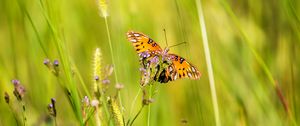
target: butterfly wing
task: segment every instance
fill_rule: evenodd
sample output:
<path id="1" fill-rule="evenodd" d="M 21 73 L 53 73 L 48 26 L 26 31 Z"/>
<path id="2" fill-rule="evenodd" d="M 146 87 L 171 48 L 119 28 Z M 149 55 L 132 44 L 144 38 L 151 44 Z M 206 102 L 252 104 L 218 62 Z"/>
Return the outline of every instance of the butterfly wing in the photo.
<path id="1" fill-rule="evenodd" d="M 127 32 L 127 37 L 128 41 L 132 42 L 132 44 L 134 47 L 137 53 L 148 52 L 158 53 L 162 51 L 161 47 L 154 41 L 150 38 L 144 34 L 139 32 L 138 32 L 131 31 Z"/>
<path id="2" fill-rule="evenodd" d="M 173 54 L 168 54 L 168 60 L 171 60 L 172 63 L 168 66 L 161 72 L 159 78 L 158 76 L 157 81 L 161 82 L 162 83 L 166 83 L 169 81 L 173 81 L 179 78 L 179 79 L 181 78 L 198 79 L 200 78 L 201 74 L 197 69 L 197 68 L 192 65 L 183 58 L 177 55 Z"/>

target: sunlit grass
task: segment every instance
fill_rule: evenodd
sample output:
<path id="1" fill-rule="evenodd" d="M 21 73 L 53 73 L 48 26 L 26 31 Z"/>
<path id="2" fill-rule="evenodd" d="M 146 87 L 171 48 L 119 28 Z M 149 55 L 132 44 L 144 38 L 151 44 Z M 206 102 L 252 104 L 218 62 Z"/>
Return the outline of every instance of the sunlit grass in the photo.
<path id="1" fill-rule="evenodd" d="M 200 0 L 178 0 L 174 1 L 146 0 L 112 1 L 98 0 L 50 1 L 36 0 L 32 1 L 16 0 L 1 0 L 0 5 L 0 95 L 2 99 L 0 103 L 0 125 L 37 125 L 126 125 L 147 125 L 151 126 L 192 125 L 298 125 L 300 121 L 299 83 L 300 25 L 300 16 L 299 1 L 291 0 L 277 1 L 268 0 L 264 1 Z M 163 49 L 166 45 L 163 29 L 167 30 L 168 45 L 175 45 L 186 41 L 187 45 L 181 45 L 171 48 L 170 53 L 178 54 L 197 67 L 202 74 L 200 80 L 181 79 L 165 84 L 154 83 L 141 88 L 140 83 L 139 58 L 131 44 L 126 39 L 126 32 L 132 30 L 145 33 L 159 44 Z M 14 93 L 15 87 L 10 81 L 14 79 L 19 80 L 26 90 L 22 103 L 16 98 Z M 53 108 L 48 111 L 49 103 L 55 105 L 57 113 L 54 117 Z M 101 52 L 101 59 L 94 58 L 97 47 Z M 209 54 L 206 46 L 201 44 L 208 40 Z M 212 62 L 206 64 L 208 54 Z M 44 59 L 48 59 L 50 64 L 43 64 Z M 212 85 L 212 78 L 215 82 L 215 90 Z M 9 103 L 5 100 L 9 95 Z M 55 97 L 55 102 L 49 100 Z M 203 13 L 199 13 L 200 6 Z M 213 78 L 210 73 L 215 73 Z"/>

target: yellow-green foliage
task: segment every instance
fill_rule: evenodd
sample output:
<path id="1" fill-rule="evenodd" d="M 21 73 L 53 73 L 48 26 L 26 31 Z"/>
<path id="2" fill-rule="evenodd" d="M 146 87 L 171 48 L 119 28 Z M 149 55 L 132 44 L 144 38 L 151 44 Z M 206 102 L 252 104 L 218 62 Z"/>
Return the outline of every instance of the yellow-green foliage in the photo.
<path id="1" fill-rule="evenodd" d="M 203 28 L 200 24 L 199 15 L 203 16 L 206 28 L 206 35 L 210 49 L 211 63 L 213 69 L 219 113 L 220 122 L 222 126 L 245 125 L 263 126 L 300 125 L 300 77 L 300 0 L 172 0 L 46 0 L 0 0 L 0 100 L 0 126 L 17 125 L 16 120 L 22 121 L 22 108 L 13 95 L 14 87 L 10 80 L 15 79 L 20 80 L 27 91 L 21 99 L 26 108 L 26 125 L 49 125 L 54 124 L 54 118 L 46 112 L 49 99 L 55 98 L 57 112 L 56 119 L 57 125 L 83 125 L 84 120 L 90 126 L 96 125 L 94 115 L 97 113 L 102 124 L 115 125 L 113 121 L 117 120 L 117 125 L 122 125 L 123 121 L 130 124 L 142 106 L 142 93 L 137 94 L 141 87 L 140 83 L 139 58 L 131 43 L 126 40 L 126 32 L 132 30 L 141 32 L 149 36 L 164 49 L 166 45 L 163 29 L 165 29 L 169 47 L 184 42 L 188 43 L 170 48 L 170 53 L 178 54 L 197 67 L 202 74 L 200 80 L 183 79 L 165 84 L 154 83 L 152 93 L 147 90 L 146 96 L 151 96 L 152 104 L 141 109 L 139 115 L 132 124 L 138 126 L 148 125 L 153 126 L 179 126 L 184 125 L 197 126 L 201 125 L 206 126 L 216 125 L 214 107 L 210 87 L 209 78 L 203 44 Z M 89 108 L 86 116 L 82 116 L 81 103 L 83 97 L 87 96 L 94 101 L 94 93 L 104 79 L 108 79 L 105 90 L 99 100 L 98 111 L 94 111 L 93 107 Z M 53 75 L 43 63 L 46 58 L 53 64 L 53 60 L 58 60 L 57 72 Z M 112 65 L 114 72 L 100 71 L 107 65 Z M 123 84 L 124 88 L 120 90 L 115 89 L 115 84 Z M 9 96 L 9 106 L 5 101 L 5 91 Z M 200 2 L 204 14 L 198 13 L 199 3 Z M 108 96 L 112 97 L 110 106 L 106 100 Z M 93 80 L 96 75 L 100 77 L 98 82 Z M 116 106 L 118 108 L 113 111 L 112 106 Z M 109 78 L 104 76 L 109 73 Z M 144 87 L 149 90 L 149 85 Z"/>

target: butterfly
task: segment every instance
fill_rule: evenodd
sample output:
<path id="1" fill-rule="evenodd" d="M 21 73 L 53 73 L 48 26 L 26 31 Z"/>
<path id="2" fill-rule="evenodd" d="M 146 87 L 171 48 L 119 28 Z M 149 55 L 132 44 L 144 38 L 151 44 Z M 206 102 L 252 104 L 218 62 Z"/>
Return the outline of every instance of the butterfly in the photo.
<path id="1" fill-rule="evenodd" d="M 127 32 L 127 38 L 132 44 L 134 48 L 138 54 L 140 58 L 141 67 L 141 71 L 144 76 L 147 77 L 145 82 L 143 82 L 143 84 L 147 84 L 151 79 L 157 81 L 161 83 L 166 83 L 170 81 L 174 81 L 181 78 L 198 79 L 200 78 L 201 74 L 197 69 L 197 68 L 192 65 L 182 57 L 179 56 L 175 54 L 168 53 L 169 49 L 168 48 L 162 49 L 155 41 L 144 34 L 139 32 L 138 32 L 131 31 Z"/>

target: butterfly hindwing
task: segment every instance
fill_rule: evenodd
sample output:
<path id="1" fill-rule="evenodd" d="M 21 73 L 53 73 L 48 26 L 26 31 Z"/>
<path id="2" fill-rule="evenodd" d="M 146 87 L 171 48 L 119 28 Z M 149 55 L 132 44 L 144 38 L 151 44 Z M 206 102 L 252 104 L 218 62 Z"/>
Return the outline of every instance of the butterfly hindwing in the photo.
<path id="1" fill-rule="evenodd" d="M 127 33 L 127 37 L 128 41 L 132 42 L 132 44 L 137 52 L 137 53 L 141 53 L 146 51 L 150 52 L 154 52 L 158 53 L 162 51 L 161 47 L 154 41 L 150 38 L 142 33 L 130 31 L 128 32 Z"/>
<path id="2" fill-rule="evenodd" d="M 192 65 L 183 58 L 177 55 L 173 54 L 170 54 L 167 56 L 171 58 L 169 58 L 172 62 L 172 64 L 166 69 L 168 70 L 170 75 L 173 81 L 179 78 L 186 78 L 195 79 L 199 79 L 201 75 L 197 68 Z"/>
<path id="3" fill-rule="evenodd" d="M 195 79 L 199 79 L 201 75 L 201 73 L 192 65 L 183 58 L 177 55 L 173 54 L 168 54 L 168 60 L 171 60 L 171 64 L 162 70 L 163 71 L 159 74 L 158 78 L 155 78 L 155 80 L 162 83 L 166 83 L 170 81 L 174 81 L 178 79 L 184 78 Z"/>

